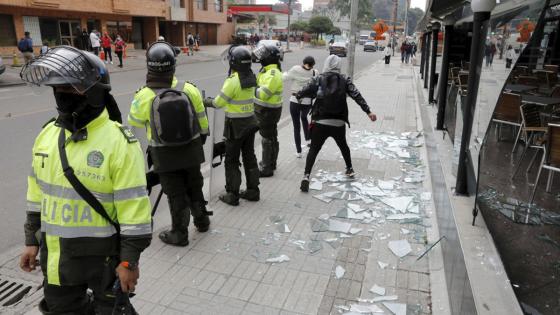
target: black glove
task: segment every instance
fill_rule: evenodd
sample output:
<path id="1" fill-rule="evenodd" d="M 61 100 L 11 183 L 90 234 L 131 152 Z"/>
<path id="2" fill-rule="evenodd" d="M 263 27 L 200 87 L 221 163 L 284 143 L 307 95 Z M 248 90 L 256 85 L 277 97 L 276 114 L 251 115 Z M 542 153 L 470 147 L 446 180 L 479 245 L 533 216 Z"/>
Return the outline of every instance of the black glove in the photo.
<path id="1" fill-rule="evenodd" d="M 203 103 L 206 108 L 207 107 L 215 108 L 215 106 L 213 102 L 214 99 L 212 97 L 208 97 L 203 100 Z"/>
<path id="2" fill-rule="evenodd" d="M 208 136 L 207 134 L 201 134 L 200 137 L 203 145 L 205 144 Z"/>

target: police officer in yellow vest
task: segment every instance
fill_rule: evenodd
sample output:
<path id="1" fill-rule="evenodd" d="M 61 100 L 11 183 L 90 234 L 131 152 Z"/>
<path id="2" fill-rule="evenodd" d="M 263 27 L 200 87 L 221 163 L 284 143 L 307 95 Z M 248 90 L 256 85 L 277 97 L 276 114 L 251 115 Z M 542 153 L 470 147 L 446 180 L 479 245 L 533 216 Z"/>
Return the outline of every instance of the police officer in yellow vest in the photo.
<path id="1" fill-rule="evenodd" d="M 230 205 L 238 206 L 240 197 L 250 201 L 256 201 L 260 200 L 259 181 L 259 171 L 256 157 L 254 151 L 254 141 L 256 132 L 258 128 L 254 112 L 254 96 L 256 84 L 256 79 L 251 69 L 251 52 L 246 48 L 239 46 L 231 46 L 228 52 L 228 58 L 230 69 L 230 75 L 225 81 L 219 95 L 214 99 L 209 98 L 205 100 L 205 105 L 209 107 L 225 108 L 225 119 L 224 133 L 226 149 L 225 156 L 226 193 L 219 197 L 221 201 Z M 242 159 L 246 178 L 246 190 L 240 192 L 241 179 L 240 164 L 240 154 Z"/>
<path id="2" fill-rule="evenodd" d="M 84 314 L 92 309 L 88 302 L 87 289 L 92 288 L 95 300 L 95 311 L 99 314 L 111 314 L 114 304 L 114 295 L 110 292 L 117 273 L 124 291 L 133 292 L 139 276 L 138 264 L 141 252 L 150 244 L 152 231 L 150 201 L 147 196 L 144 160 L 140 145 L 131 133 L 117 122 L 110 120 L 104 103 L 110 87 L 109 75 L 102 61 L 95 55 L 67 46 L 58 46 L 32 61 L 22 69 L 21 76 L 28 83 L 53 87 L 59 117 L 44 126 L 33 146 L 32 170 L 28 178 L 27 205 L 27 217 L 25 225 L 25 249 L 20 259 L 20 267 L 28 272 L 36 269 L 37 263 L 36 256 L 40 250 L 40 266 L 44 275 L 44 297 L 39 307 L 44 314 Z M 69 179 L 71 175 L 81 183 L 101 208 L 105 210 L 105 215 L 111 222 L 98 212 Z M 120 224 L 120 237 L 117 231 L 112 222 Z"/>
<path id="3" fill-rule="evenodd" d="M 282 111 L 283 93 L 283 86 L 282 73 L 280 65 L 280 51 L 275 45 L 263 45 L 253 51 L 253 61 L 261 63 L 262 67 L 257 76 L 257 87 L 255 101 L 255 113 L 258 121 L 260 134 L 262 137 L 262 160 L 260 164 L 260 177 L 271 177 L 276 167 L 279 150 L 278 134 L 277 125 L 280 119 Z"/>
<path id="4" fill-rule="evenodd" d="M 135 94 L 128 118 L 129 125 L 146 128 L 149 142 L 149 157 L 153 160 L 154 170 L 159 176 L 163 191 L 167 195 L 171 214 L 172 223 L 171 230 L 162 232 L 158 235 L 162 241 L 168 244 L 180 246 L 188 246 L 188 229 L 191 212 L 193 217 L 194 224 L 199 232 L 208 232 L 210 222 L 202 189 L 204 182 L 200 167 L 204 160 L 203 145 L 208 134 L 208 122 L 201 94 L 197 87 L 188 82 L 178 83 L 174 76 L 176 62 L 174 49 L 168 42 L 158 41 L 150 46 L 146 53 L 148 73 L 145 86 Z"/>

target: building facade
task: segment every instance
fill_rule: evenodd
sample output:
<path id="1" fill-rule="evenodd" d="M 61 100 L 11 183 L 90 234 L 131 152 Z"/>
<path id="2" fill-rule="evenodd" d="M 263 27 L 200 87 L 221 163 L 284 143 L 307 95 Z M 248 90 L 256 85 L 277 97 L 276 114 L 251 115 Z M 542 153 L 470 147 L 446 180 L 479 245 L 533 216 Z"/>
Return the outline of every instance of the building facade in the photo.
<path id="1" fill-rule="evenodd" d="M 185 46 L 187 33 L 199 33 L 203 44 L 227 44 L 233 31 L 232 23 L 227 23 L 227 15 L 223 0 L 101 0 L 94 1 L 78 0 L 0 0 L 0 54 L 10 54 L 17 50 L 17 42 L 24 36 L 24 32 L 29 31 L 36 50 L 45 42 L 50 46 L 61 45 L 70 45 L 82 48 L 89 43 L 83 34 L 96 29 L 102 34 L 106 33 L 114 38 L 117 34 L 122 36 L 130 48 L 145 48 L 160 35 L 165 36 L 167 40 L 178 46 Z"/>

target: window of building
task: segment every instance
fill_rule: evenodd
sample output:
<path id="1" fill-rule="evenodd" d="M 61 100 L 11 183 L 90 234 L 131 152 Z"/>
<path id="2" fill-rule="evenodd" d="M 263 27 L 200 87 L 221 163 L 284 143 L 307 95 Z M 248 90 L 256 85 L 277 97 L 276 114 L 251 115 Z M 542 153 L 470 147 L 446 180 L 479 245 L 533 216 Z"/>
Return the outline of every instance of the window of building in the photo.
<path id="1" fill-rule="evenodd" d="M 132 33 L 132 22 L 128 21 L 107 21 L 107 32 L 111 38 L 115 39 L 117 35 L 120 35 L 125 42 L 129 42 L 131 41 Z"/>
<path id="2" fill-rule="evenodd" d="M 207 4 L 207 0 L 196 0 L 196 3 L 197 9 L 202 10 L 206 10 L 208 9 Z"/>
<path id="3" fill-rule="evenodd" d="M 11 15 L 0 14 L 0 27 L 3 31 L 0 32 L 0 46 L 15 46 L 17 43 L 14 26 L 13 19 Z"/>
<path id="4" fill-rule="evenodd" d="M 180 8 L 185 8 L 185 0 L 172 0 L 170 1 L 170 5 L 171 7 Z"/>
<path id="5" fill-rule="evenodd" d="M 214 0 L 215 10 L 215 12 L 223 12 L 223 0 Z"/>

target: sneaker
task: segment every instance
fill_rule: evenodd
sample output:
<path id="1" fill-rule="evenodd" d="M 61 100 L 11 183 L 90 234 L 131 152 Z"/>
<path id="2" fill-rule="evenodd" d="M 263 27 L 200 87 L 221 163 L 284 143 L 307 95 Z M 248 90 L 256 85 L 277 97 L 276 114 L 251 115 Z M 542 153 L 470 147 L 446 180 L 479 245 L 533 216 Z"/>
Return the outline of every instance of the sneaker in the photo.
<path id="1" fill-rule="evenodd" d="M 108 64 L 108 61 L 105 60 L 104 63 L 107 64 Z"/>
<path id="2" fill-rule="evenodd" d="M 302 157 L 302 153 L 301 152 L 297 152 L 299 153 L 296 153 L 296 157 L 299 159 L 303 158 Z"/>
<path id="3" fill-rule="evenodd" d="M 301 182 L 300 186 L 300 190 L 303 192 L 308 192 L 309 190 L 309 175 L 304 175 L 304 177 Z"/>
<path id="4" fill-rule="evenodd" d="M 113 65 L 113 61 L 110 61 L 110 64 Z"/>
<path id="5" fill-rule="evenodd" d="M 346 170 L 345 175 L 351 178 L 353 178 L 355 176 L 355 172 L 354 172 L 353 168 L 349 168 L 347 169 Z"/>

